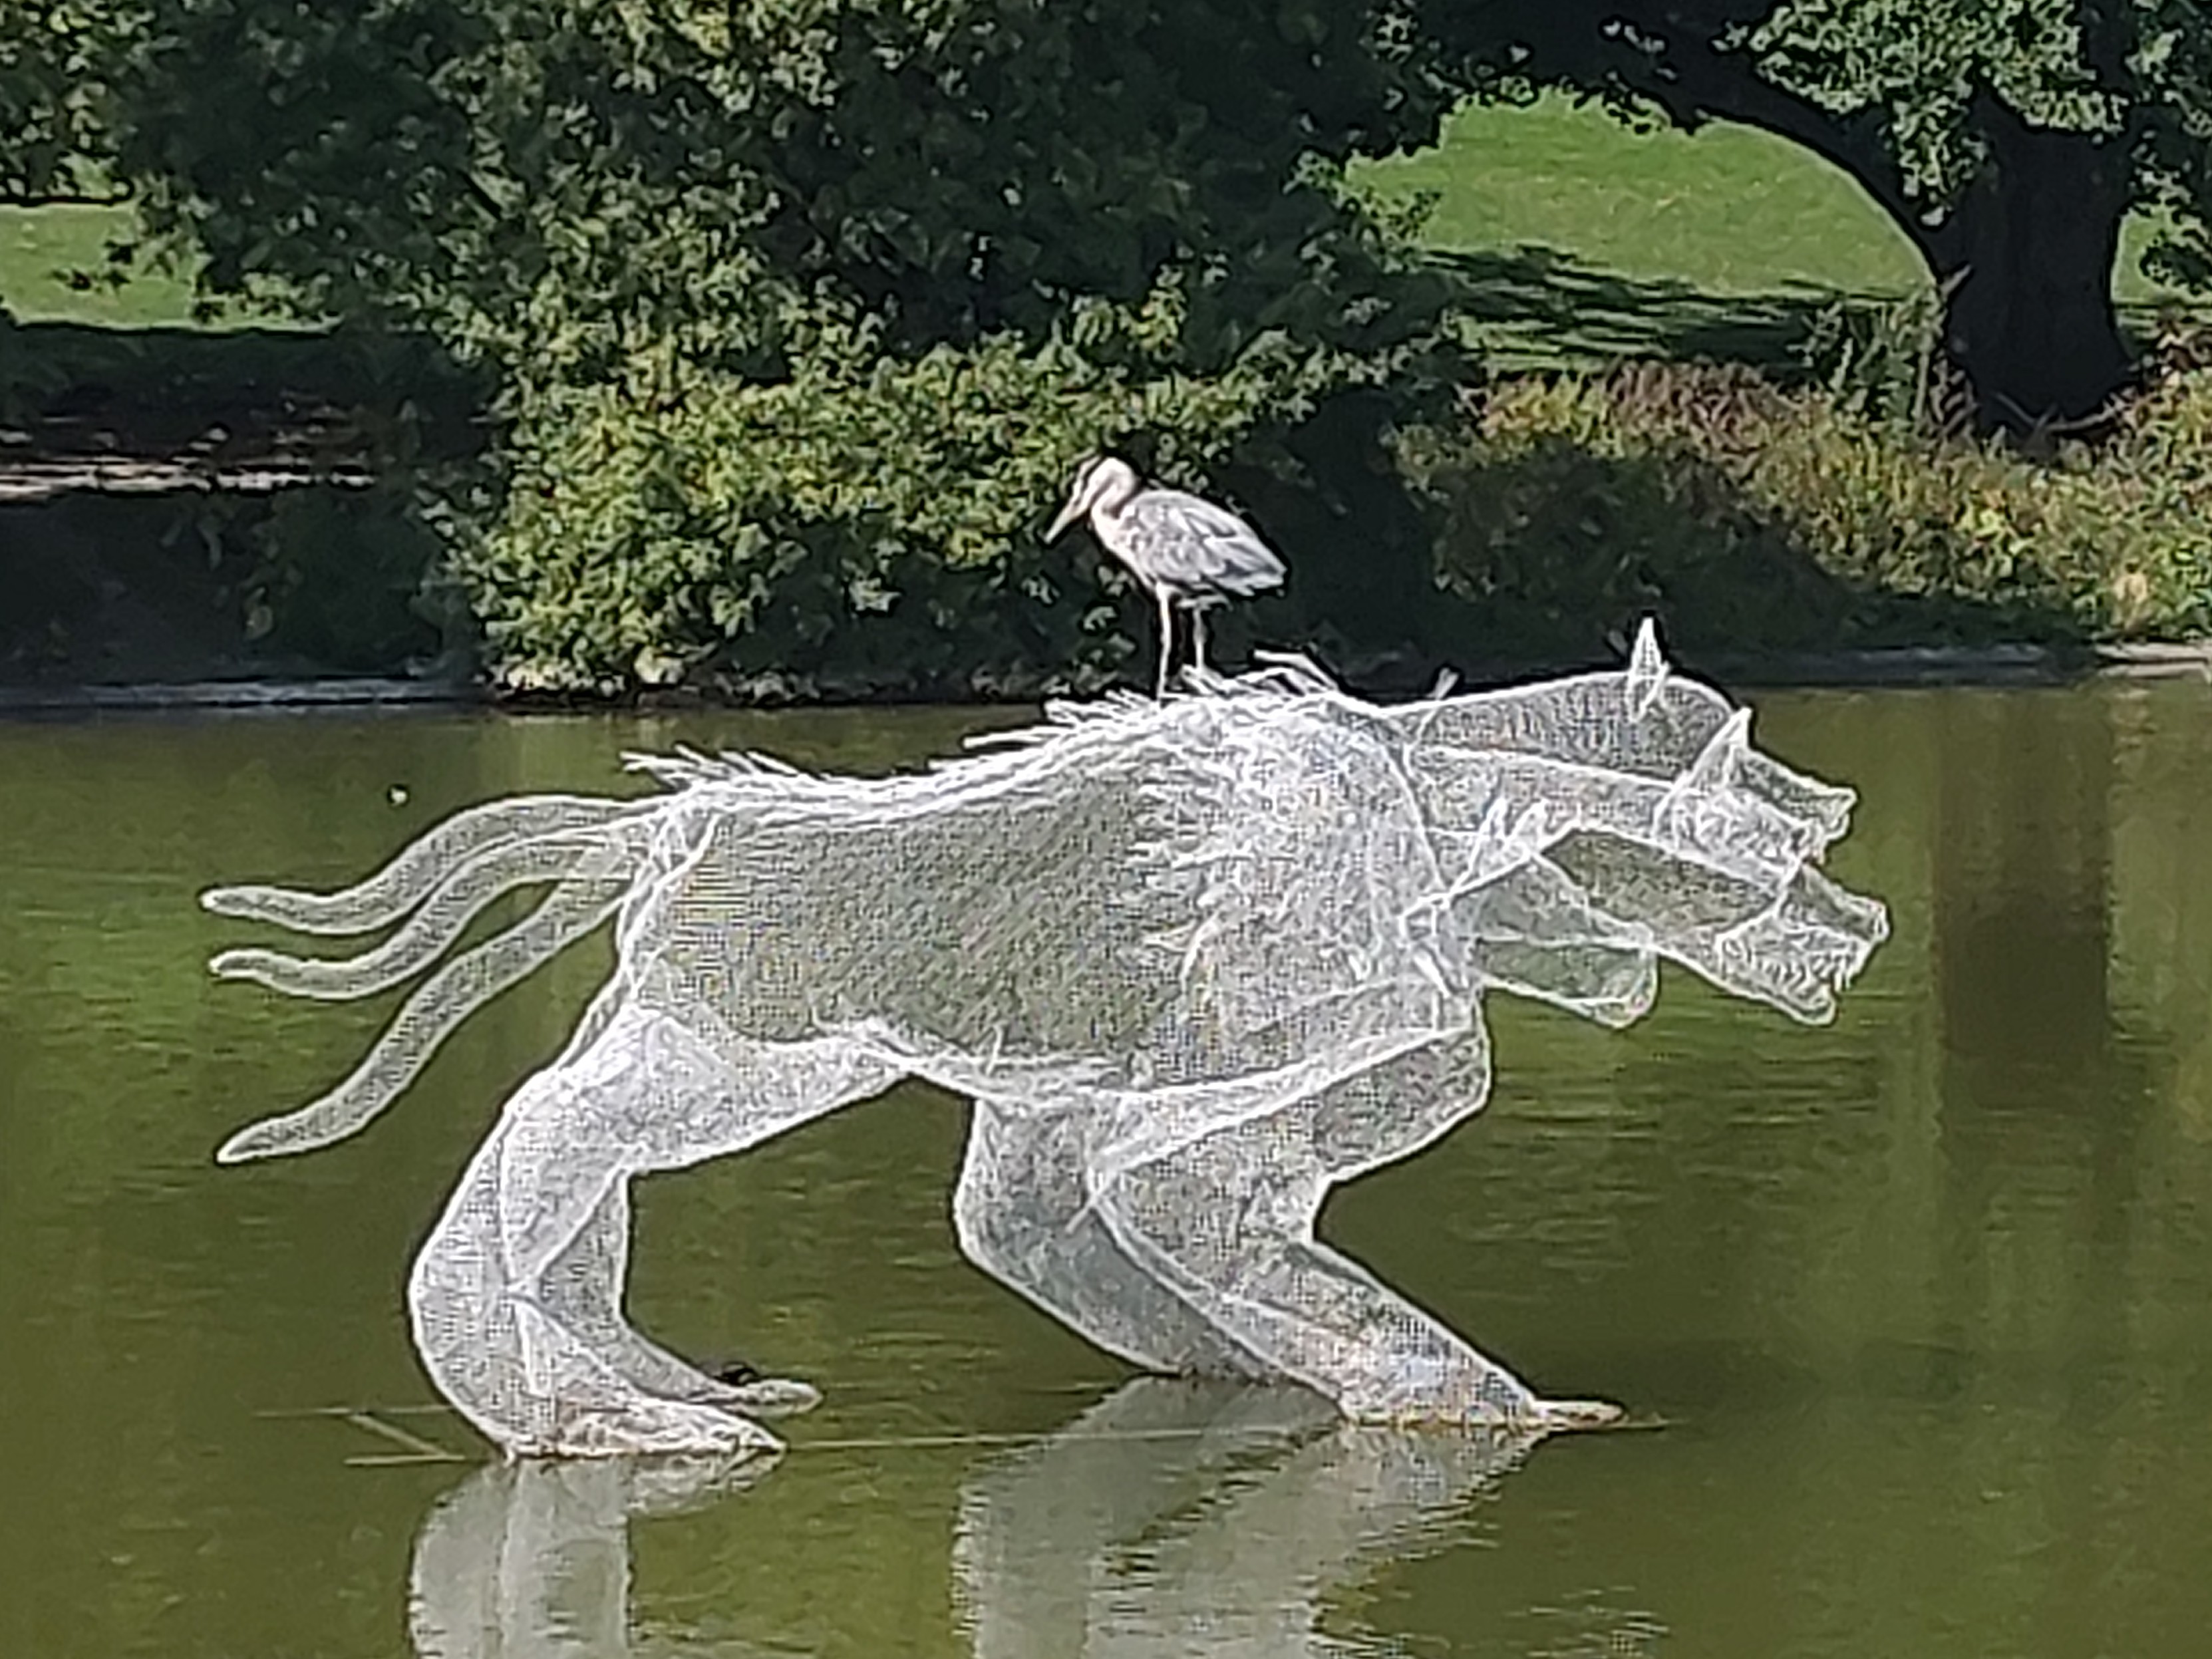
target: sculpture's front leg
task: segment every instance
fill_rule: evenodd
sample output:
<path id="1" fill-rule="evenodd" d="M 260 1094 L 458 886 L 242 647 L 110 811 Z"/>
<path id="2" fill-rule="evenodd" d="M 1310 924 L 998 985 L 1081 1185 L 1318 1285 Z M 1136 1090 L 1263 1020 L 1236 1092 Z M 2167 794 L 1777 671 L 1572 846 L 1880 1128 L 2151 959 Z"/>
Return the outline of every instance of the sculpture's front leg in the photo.
<path id="1" fill-rule="evenodd" d="M 1383 1065 L 1282 1112 L 1218 1131 L 1188 1147 L 1121 1176 L 1100 1206 L 1132 1253 L 1242 1347 L 1328 1397 L 1350 1418 L 1371 1421 L 1442 1420 L 1571 1427 L 1610 1421 L 1618 1410 L 1598 1402 L 1547 1402 L 1435 1318 L 1313 1237 L 1314 1224 L 1328 1185 L 1417 1150 L 1481 1105 L 1488 1086 L 1487 1045 L 1479 1028 Z"/>
<path id="2" fill-rule="evenodd" d="M 1091 1174 L 1092 1124 L 1082 1111 L 1030 1115 L 979 1099 L 953 1208 L 957 1234 L 969 1259 L 1091 1341 L 1150 1371 L 1255 1379 L 1268 1376 L 1268 1366 L 1231 1340 L 1128 1250 L 1093 1202 Z"/>

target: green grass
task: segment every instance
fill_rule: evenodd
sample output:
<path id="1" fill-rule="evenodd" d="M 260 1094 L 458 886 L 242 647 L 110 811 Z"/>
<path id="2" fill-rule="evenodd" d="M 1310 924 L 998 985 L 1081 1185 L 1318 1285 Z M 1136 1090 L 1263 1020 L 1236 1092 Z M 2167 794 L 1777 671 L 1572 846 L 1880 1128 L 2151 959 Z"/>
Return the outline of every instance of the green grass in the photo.
<path id="1" fill-rule="evenodd" d="M 1361 168 L 1360 181 L 1386 198 L 1434 190 L 1440 196 L 1426 237 L 1439 250 L 1492 258 L 1539 248 L 1636 284 L 1679 285 L 1710 295 L 1772 295 L 1808 289 L 1864 295 L 1903 295 L 1926 278 L 1907 240 L 1847 174 L 1801 148 L 1753 129 L 1716 124 L 1694 135 L 1669 130 L 1635 132 L 1599 108 L 1548 95 L 1529 109 L 1472 105 L 1451 118 L 1437 149 Z M 2123 304 L 2143 304 L 2162 296 L 2136 264 L 2152 227 L 2130 224 L 2117 283 Z"/>
<path id="2" fill-rule="evenodd" d="M 1528 108 L 1472 106 L 1453 118 L 1436 149 L 1359 168 L 1361 184 L 1387 198 L 1428 189 L 1440 197 L 1426 234 L 1436 249 L 1461 258 L 1498 297 L 1486 332 L 1510 357 L 1710 350 L 1724 334 L 1787 332 L 1811 306 L 1838 293 L 1869 296 L 1905 295 L 1925 276 L 1905 239 L 1848 176 L 1802 149 L 1749 128 L 1716 125 L 1697 134 L 1632 131 L 1599 109 L 1552 95 Z M 0 300 L 20 320 L 66 322 L 119 328 L 283 326 L 237 307 L 211 323 L 194 319 L 189 272 L 142 270 L 119 289 L 74 288 L 67 273 L 104 270 L 105 244 L 134 228 L 128 208 L 0 209 Z M 2140 272 L 2136 256 L 2153 232 L 2147 222 L 2130 223 L 2117 282 L 2123 305 L 2144 306 L 2166 296 Z"/>
<path id="3" fill-rule="evenodd" d="M 156 266 L 136 269 L 119 288 L 106 283 L 107 245 L 137 232 L 136 216 L 127 206 L 67 205 L 33 208 L 0 207 L 0 302 L 19 321 L 65 323 L 121 329 L 185 328 L 220 332 L 246 327 L 284 327 L 283 320 L 233 305 L 207 320 L 194 317 L 191 274 Z M 96 279 L 87 288 L 72 282 L 72 273 L 88 274 Z"/>

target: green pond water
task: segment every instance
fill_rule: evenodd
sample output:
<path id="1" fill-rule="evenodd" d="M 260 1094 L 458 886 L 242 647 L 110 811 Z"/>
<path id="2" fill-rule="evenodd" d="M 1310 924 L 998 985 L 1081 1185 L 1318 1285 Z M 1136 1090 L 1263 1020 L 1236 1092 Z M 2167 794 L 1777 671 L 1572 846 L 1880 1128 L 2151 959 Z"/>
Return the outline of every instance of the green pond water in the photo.
<path id="1" fill-rule="evenodd" d="M 622 787 L 621 750 L 757 744 L 804 763 L 879 770 L 945 752 L 1006 712 L 519 720 L 457 714 L 121 720 L 0 726 L 0 1656 L 33 1656 L 1241 1655 L 2200 1656 L 2212 1637 L 2212 691 L 2178 685 L 2046 691 L 1777 695 L 1757 699 L 1762 747 L 1861 792 L 1859 820 L 1831 872 L 1890 904 L 1895 930 L 1829 1028 L 1808 1029 L 1671 974 L 1654 1016 L 1624 1034 L 1493 998 L 1499 1080 L 1490 1108 L 1429 1151 L 1337 1193 L 1324 1231 L 1548 1393 L 1623 1401 L 1645 1428 L 1554 1439 L 1507 1469 L 1466 1436 L 1335 1429 L 1297 1392 L 1141 1382 L 963 1262 L 946 1213 L 966 1107 L 908 1088 L 733 1160 L 641 1184 L 632 1313 L 669 1346 L 811 1378 L 827 1395 L 780 1463 L 745 1485 L 693 1468 L 501 1465 L 435 1401 L 412 1358 L 401 1302 L 409 1260 L 505 1094 L 556 1048 L 610 960 L 594 939 L 485 1009 L 368 1133 L 319 1155 L 218 1170 L 211 1149 L 240 1124 L 303 1100 L 351 1066 L 392 1004 L 313 1006 L 210 980 L 204 958 L 253 932 L 199 913 L 194 893 L 220 880 L 347 881 L 452 809 L 517 790 Z M 380 1424 L 451 1454 L 413 1457 Z"/>

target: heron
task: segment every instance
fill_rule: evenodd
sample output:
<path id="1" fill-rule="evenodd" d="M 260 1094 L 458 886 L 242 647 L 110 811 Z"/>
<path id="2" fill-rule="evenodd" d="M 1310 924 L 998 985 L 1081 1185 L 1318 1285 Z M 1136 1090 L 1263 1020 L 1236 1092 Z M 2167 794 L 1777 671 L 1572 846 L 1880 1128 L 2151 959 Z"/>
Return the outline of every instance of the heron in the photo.
<path id="1" fill-rule="evenodd" d="M 1077 518 L 1087 515 L 1094 536 L 1152 598 L 1158 610 L 1160 634 L 1157 696 L 1165 696 L 1174 647 L 1174 611 L 1180 607 L 1191 614 L 1194 665 L 1205 669 L 1205 610 L 1279 586 L 1286 574 L 1284 562 L 1252 527 L 1234 514 L 1196 495 L 1167 488 L 1146 487 L 1131 465 L 1109 454 L 1086 459 L 1076 473 L 1071 496 L 1047 532 L 1047 541 L 1057 538 Z"/>

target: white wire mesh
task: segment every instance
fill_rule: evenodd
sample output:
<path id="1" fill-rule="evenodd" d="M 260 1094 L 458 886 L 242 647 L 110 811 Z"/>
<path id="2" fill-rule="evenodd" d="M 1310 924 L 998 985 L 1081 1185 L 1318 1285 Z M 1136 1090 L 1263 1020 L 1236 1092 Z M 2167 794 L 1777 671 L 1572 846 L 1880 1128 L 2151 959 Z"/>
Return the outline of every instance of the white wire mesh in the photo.
<path id="1" fill-rule="evenodd" d="M 631 1178 L 733 1152 L 912 1076 L 971 1097 L 975 1125 L 953 1207 L 963 1246 L 978 1264 L 1098 1344 L 1153 1370 L 1296 1379 L 1353 1418 L 1555 1425 L 1601 1419 L 1609 1408 L 1541 1401 L 1510 1374 L 1313 1237 L 1328 1186 L 1421 1147 L 1484 1103 L 1491 1080 L 1480 997 L 1505 988 L 1620 1025 L 1648 1008 L 1662 957 L 1803 1020 L 1821 1020 L 1887 927 L 1882 907 L 1830 884 L 1814 863 L 1846 826 L 1851 798 L 1753 750 L 1747 714 L 1667 670 L 1647 624 L 1628 669 L 1384 709 L 1356 700 L 1295 660 L 1176 698 L 1052 708 L 1045 723 L 919 775 L 871 781 L 806 775 L 756 757 L 639 759 L 670 793 L 629 804 L 536 797 L 480 808 L 429 834 L 368 883 L 328 898 L 257 886 L 210 892 L 210 908 L 324 933 L 404 923 L 386 944 L 343 963 L 227 951 L 216 970 L 308 997 L 363 996 L 427 969 L 490 897 L 526 883 L 552 889 L 529 918 L 430 973 L 356 1072 L 319 1101 L 233 1136 L 225 1162 L 306 1150 L 355 1132 L 392 1099 L 453 1025 L 498 990 L 612 915 L 619 964 L 562 1054 L 512 1097 L 416 1261 L 409 1297 L 416 1343 L 438 1386 L 504 1449 L 526 1455 L 725 1450 L 775 1443 L 753 1417 L 812 1402 L 803 1383 L 716 1382 L 630 1329 L 622 1316 Z"/>

